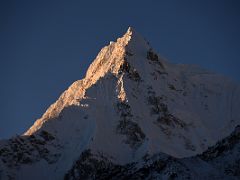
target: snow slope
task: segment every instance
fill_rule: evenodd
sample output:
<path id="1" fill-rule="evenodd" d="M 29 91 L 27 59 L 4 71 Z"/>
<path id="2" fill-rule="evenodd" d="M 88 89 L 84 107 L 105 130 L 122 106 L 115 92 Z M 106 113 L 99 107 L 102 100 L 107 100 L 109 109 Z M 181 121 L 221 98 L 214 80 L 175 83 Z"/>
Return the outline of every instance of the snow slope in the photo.
<path id="1" fill-rule="evenodd" d="M 197 179 L 201 180 L 204 179 L 208 180 L 217 179 L 231 179 L 235 180 L 240 178 L 240 126 L 237 126 L 231 135 L 218 142 L 215 146 L 211 147 L 206 151 L 200 155 L 180 159 L 161 153 L 153 155 L 146 154 L 141 160 L 123 165 L 115 164 L 104 157 L 98 156 L 92 153 L 90 150 L 84 151 L 65 176 L 65 180 L 78 179 L 152 179 Z"/>
<path id="2" fill-rule="evenodd" d="M 163 153 L 174 158 L 185 158 L 202 153 L 222 139 L 230 134 L 240 122 L 240 115 L 237 110 L 240 105 L 240 86 L 222 76 L 193 65 L 172 64 L 157 54 L 146 40 L 137 32 L 130 27 L 123 36 L 102 49 L 89 68 L 84 79 L 74 82 L 46 112 L 22 137 L 17 137 L 0 143 L 0 158 L 12 163 L 0 162 L 0 177 L 6 178 L 10 176 L 20 179 L 62 179 L 82 153 L 90 150 L 92 154 L 108 159 L 112 163 L 118 164 L 123 166 L 133 162 L 139 162 L 145 155 L 152 156 L 159 153 Z M 47 170 L 42 173 L 43 168 Z"/>

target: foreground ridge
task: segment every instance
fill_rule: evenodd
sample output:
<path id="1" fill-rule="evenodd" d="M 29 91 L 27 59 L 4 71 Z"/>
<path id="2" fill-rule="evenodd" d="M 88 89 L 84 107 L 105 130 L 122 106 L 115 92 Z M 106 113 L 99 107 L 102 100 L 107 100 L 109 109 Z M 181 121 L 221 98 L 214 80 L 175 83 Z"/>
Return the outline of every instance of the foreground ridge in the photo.
<path id="1" fill-rule="evenodd" d="M 101 156 L 92 154 L 90 150 L 84 151 L 65 176 L 65 180 L 72 179 L 157 179 L 161 178 L 172 179 L 239 179 L 240 175 L 240 126 L 237 126 L 231 135 L 218 142 L 217 144 L 198 156 L 180 159 L 169 156 L 161 153 L 151 156 L 147 154 L 138 162 L 134 162 L 124 165 L 117 165 L 108 160 L 108 158 Z"/>

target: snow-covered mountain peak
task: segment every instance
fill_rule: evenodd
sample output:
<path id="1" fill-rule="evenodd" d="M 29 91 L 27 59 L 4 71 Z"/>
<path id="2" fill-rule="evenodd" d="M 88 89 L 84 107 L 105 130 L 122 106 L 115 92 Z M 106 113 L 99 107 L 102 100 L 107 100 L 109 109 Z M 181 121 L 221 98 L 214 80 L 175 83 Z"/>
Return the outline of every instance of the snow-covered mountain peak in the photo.
<path id="1" fill-rule="evenodd" d="M 132 56 L 134 52 L 136 54 L 137 54 L 145 52 L 150 48 L 148 44 L 142 36 L 131 27 L 129 27 L 126 33 L 120 38 L 118 38 L 116 42 L 111 41 L 109 45 L 102 48 L 96 58 L 90 66 L 87 72 L 86 77 L 88 79 L 92 79 L 90 80 L 94 82 L 105 75 L 106 73 L 110 72 L 116 75 L 118 72 L 122 63 L 126 60 L 126 56 Z"/>
<path id="2" fill-rule="evenodd" d="M 130 164 L 134 164 L 140 167 L 149 163 L 142 160 L 164 153 L 173 158 L 189 157 L 204 152 L 207 148 L 231 133 L 236 125 L 240 125 L 240 115 L 239 111 L 240 101 L 240 87 L 226 78 L 194 66 L 173 64 L 166 61 L 153 50 L 149 44 L 141 35 L 130 27 L 127 32 L 120 38 L 101 49 L 99 53 L 88 69 L 85 78 L 74 82 L 44 114 L 24 135 L 4 142 L 0 142 L 0 166 L 4 167 L 2 172 L 0 171 L 0 178 L 5 176 L 16 177 L 16 179 L 32 179 L 36 176 L 40 179 L 60 179 L 70 170 L 66 177 L 84 177 L 83 171 L 90 175 L 89 166 L 95 170 L 95 166 L 115 167 L 115 163 L 117 169 L 112 169 L 113 174 L 119 171 L 119 167 L 125 168 Z M 155 167 L 162 168 L 160 160 Z M 15 172 L 18 167 L 23 168 Z M 80 172 L 80 176 L 74 174 Z M 34 173 L 24 173 L 30 171 Z"/>
<path id="3" fill-rule="evenodd" d="M 147 56 L 147 52 L 150 48 L 148 44 L 142 36 L 137 32 L 133 28 L 129 27 L 126 33 L 121 37 L 116 40 L 116 42 L 111 41 L 110 44 L 102 48 L 95 59 L 89 67 L 86 74 L 85 78 L 84 78 L 73 83 L 60 97 L 54 104 L 52 104 L 44 114 L 41 119 L 37 120 L 34 124 L 24 135 L 29 135 L 34 133 L 41 128 L 44 123 L 49 119 L 57 117 L 64 107 L 67 107 L 71 105 L 78 105 L 80 99 L 84 98 L 86 90 L 88 89 L 108 74 L 111 74 L 120 79 L 118 80 L 119 87 L 123 87 L 121 72 L 125 69 L 130 70 L 130 63 L 131 65 L 131 72 L 135 73 L 134 62 L 138 66 L 144 66 L 145 56 Z M 119 98 L 125 100 L 126 100 L 125 95 L 123 88 L 120 88 L 119 93 Z M 139 57 L 137 64 L 133 60 Z M 144 58 L 140 57 L 144 54 Z"/>
<path id="4" fill-rule="evenodd" d="M 129 26 L 126 33 L 131 34 L 135 31 L 133 27 Z"/>
<path id="5" fill-rule="evenodd" d="M 233 99 L 239 98 L 239 88 L 226 79 L 222 82 L 222 77 L 206 71 L 186 65 L 175 65 L 167 62 L 163 59 L 152 49 L 147 41 L 137 32 L 130 27 L 125 34 L 120 38 L 101 49 L 99 53 L 88 69 L 85 78 L 74 82 L 46 112 L 24 135 L 30 135 L 35 133 L 43 127 L 47 127 L 48 131 L 55 132 L 61 125 L 55 122 L 63 113 L 69 107 L 75 106 L 85 113 L 97 115 L 97 122 L 101 124 L 105 124 L 98 118 L 99 114 L 105 115 L 104 111 L 101 107 L 109 107 L 106 111 L 107 116 L 115 116 L 113 122 L 109 120 L 108 122 L 115 123 L 118 121 L 113 112 L 126 111 L 128 115 L 133 117 L 129 123 L 137 123 L 136 127 L 141 130 L 137 136 L 142 136 L 141 142 L 130 142 L 132 147 L 148 144 L 148 148 L 144 150 L 153 153 L 160 150 L 177 157 L 183 157 L 193 155 L 206 149 L 207 146 L 212 144 L 229 133 L 239 120 L 238 114 L 234 114 L 234 110 L 237 106 Z M 224 104 L 227 102 L 231 104 L 231 110 L 227 107 L 226 111 L 231 111 L 225 114 L 224 106 L 216 107 L 214 105 L 217 100 Z M 146 141 L 144 133 L 155 141 Z M 68 119 L 62 122 L 66 127 L 70 123 Z M 156 141 L 166 144 L 164 146 L 155 145 Z M 161 133 L 157 135 L 152 133 L 152 130 Z M 229 93 L 233 95 L 229 101 Z M 102 109 L 96 114 L 96 109 Z M 179 145 L 178 141 L 182 141 L 184 143 Z M 137 109 L 139 105 L 141 112 Z M 214 119 L 218 119 L 216 124 Z M 53 122 L 50 126 L 48 122 Z M 196 135 L 194 131 L 199 132 Z M 198 126 L 198 130 L 194 129 Z"/>

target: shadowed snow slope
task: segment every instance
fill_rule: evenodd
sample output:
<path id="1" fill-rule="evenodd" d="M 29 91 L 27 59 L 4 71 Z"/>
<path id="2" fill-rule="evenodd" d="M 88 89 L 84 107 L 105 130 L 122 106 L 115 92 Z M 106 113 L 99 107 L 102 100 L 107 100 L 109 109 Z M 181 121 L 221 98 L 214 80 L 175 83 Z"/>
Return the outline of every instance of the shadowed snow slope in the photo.
<path id="1" fill-rule="evenodd" d="M 230 80 L 224 77 L 205 70 L 197 66 L 173 64 L 158 55 L 145 39 L 130 27 L 124 36 L 111 43 L 101 50 L 89 68 L 84 79 L 74 82 L 45 113 L 24 135 L 0 142 L 0 178 L 33 179 L 62 179 L 84 152 L 89 151 L 95 156 L 107 159 L 109 162 L 123 166 L 130 163 L 139 162 L 147 155 L 151 157 L 156 154 L 163 153 L 172 158 L 183 158 L 193 156 L 202 153 L 218 141 L 229 135 L 240 122 L 240 114 L 237 110 L 240 106 L 240 87 Z"/>

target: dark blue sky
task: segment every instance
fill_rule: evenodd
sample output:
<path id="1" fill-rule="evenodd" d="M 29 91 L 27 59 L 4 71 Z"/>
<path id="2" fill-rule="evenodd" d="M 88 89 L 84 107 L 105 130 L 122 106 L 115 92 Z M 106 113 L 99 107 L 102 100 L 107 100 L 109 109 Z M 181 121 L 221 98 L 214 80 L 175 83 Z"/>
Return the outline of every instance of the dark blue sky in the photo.
<path id="1" fill-rule="evenodd" d="M 173 0 L 159 1 L 155 0 L 137 1 L 132 0 L 110 1 L 99 0 L 93 1 L 52 1 L 0 0 L 0 78 L 1 84 L 0 93 L 1 97 L 0 114 L 0 139 L 23 133 L 26 129 L 32 125 L 71 83 L 83 77 L 88 66 L 102 47 L 123 34 L 129 26 L 133 27 L 145 37 L 158 52 L 173 62 L 197 64 L 216 72 L 224 74 L 240 82 L 240 3 L 236 0 L 198 0 Z"/>

